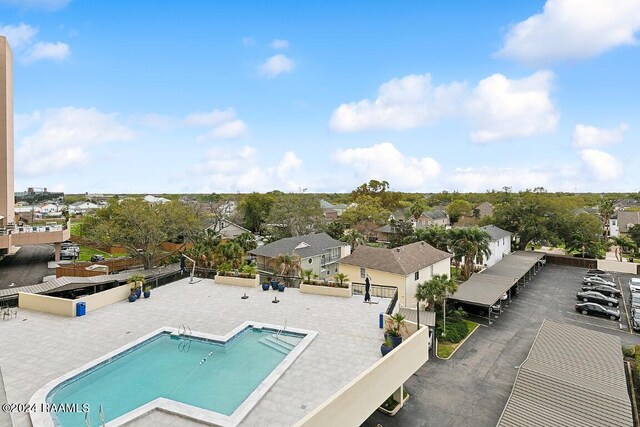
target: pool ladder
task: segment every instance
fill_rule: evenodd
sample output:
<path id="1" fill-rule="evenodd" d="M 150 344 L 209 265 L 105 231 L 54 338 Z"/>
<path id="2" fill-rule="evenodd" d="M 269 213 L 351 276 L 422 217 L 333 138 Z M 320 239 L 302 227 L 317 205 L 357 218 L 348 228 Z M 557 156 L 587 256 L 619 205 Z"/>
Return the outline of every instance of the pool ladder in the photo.
<path id="1" fill-rule="evenodd" d="M 190 336 L 192 333 L 191 328 L 187 325 L 182 323 L 178 329 L 178 335 L 183 336 L 187 335 L 187 332 Z"/>
<path id="2" fill-rule="evenodd" d="M 278 339 L 279 341 L 281 333 L 286 330 L 286 319 L 285 317 L 283 327 L 277 331 L 276 336 L 275 334 L 275 339 Z"/>
<path id="3" fill-rule="evenodd" d="M 104 414 L 103 406 L 104 405 L 100 404 L 99 409 L 99 415 L 102 423 L 102 427 L 106 427 L 106 422 Z M 90 410 L 85 411 L 85 426 L 87 427 L 91 427 L 90 414 Z"/>

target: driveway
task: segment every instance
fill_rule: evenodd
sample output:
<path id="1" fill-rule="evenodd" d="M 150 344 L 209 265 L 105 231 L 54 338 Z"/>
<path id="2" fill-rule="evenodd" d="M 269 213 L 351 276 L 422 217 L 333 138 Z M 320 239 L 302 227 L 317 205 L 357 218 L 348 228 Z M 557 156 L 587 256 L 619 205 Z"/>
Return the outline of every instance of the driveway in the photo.
<path id="1" fill-rule="evenodd" d="M 406 382 L 406 390 L 411 396 L 401 411 L 394 417 L 388 417 L 378 412 L 374 413 L 362 426 L 408 426 L 495 426 L 510 394 L 519 366 L 525 359 L 543 320 L 547 318 L 618 336 L 624 345 L 640 344 L 640 336 L 628 331 L 625 317 L 621 330 L 619 322 L 582 315 L 574 311 L 576 301 L 575 294 L 580 288 L 580 280 L 585 269 L 551 265 L 547 264 L 490 327 L 481 326 L 447 362 L 433 357 L 415 374 Z M 621 275 L 620 281 L 625 289 L 628 276 Z"/>
<path id="2" fill-rule="evenodd" d="M 0 261 L 0 289 L 8 289 L 13 282 L 15 287 L 22 286 L 26 286 L 41 283 L 43 278 L 48 275 L 55 274 L 56 271 L 47 269 L 47 264 L 53 250 L 53 246 L 47 244 L 39 245 L 23 246 L 14 256 L 7 256 Z"/>

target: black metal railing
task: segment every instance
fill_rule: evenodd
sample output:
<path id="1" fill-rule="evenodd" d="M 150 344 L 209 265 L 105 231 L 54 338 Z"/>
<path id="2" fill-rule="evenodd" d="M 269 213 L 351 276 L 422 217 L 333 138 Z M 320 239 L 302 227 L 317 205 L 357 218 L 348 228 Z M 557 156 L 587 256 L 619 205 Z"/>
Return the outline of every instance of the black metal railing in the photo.
<path id="1" fill-rule="evenodd" d="M 388 315 L 392 315 L 398 300 L 398 292 L 396 287 L 395 292 L 389 305 L 387 308 L 386 313 Z"/>
<path id="2" fill-rule="evenodd" d="M 387 298 L 393 298 L 394 294 L 398 292 L 396 287 L 381 285 L 371 284 L 370 289 L 370 296 L 374 297 Z M 352 285 L 352 295 L 365 295 L 365 284 L 361 283 L 354 282 Z"/>

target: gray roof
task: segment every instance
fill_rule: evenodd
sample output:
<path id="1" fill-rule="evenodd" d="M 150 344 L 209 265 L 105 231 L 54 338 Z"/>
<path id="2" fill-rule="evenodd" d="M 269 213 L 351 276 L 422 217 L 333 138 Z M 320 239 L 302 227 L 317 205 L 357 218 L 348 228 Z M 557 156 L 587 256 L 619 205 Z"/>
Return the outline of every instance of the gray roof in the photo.
<path id="1" fill-rule="evenodd" d="M 512 233 L 508 231 L 502 229 L 494 225 L 488 225 L 486 226 L 480 227 L 480 229 L 487 232 L 491 237 L 492 241 L 497 241 L 503 238 L 510 237 Z"/>
<path id="2" fill-rule="evenodd" d="M 34 285 L 24 286 L 5 289 L 0 289 L 0 298 L 4 298 L 14 296 L 21 292 L 26 293 L 44 294 L 61 291 L 82 288 L 88 286 L 110 283 L 116 281 L 125 281 L 135 274 L 141 274 L 147 276 L 172 272 L 179 270 L 179 264 L 174 264 L 156 269 L 137 271 L 128 271 L 116 274 L 110 274 L 88 277 L 77 277 L 65 276 L 46 282 Z"/>
<path id="3" fill-rule="evenodd" d="M 571 426 L 634 426 L 619 337 L 545 319 L 526 359 L 519 369 L 512 392 L 498 422 L 497 427 L 521 427 L 538 426 L 542 427 Z"/>
<path id="4" fill-rule="evenodd" d="M 426 216 L 432 219 L 443 219 L 448 218 L 446 211 L 437 209 L 435 209 L 430 211 L 423 213 L 423 216 Z"/>
<path id="5" fill-rule="evenodd" d="M 363 245 L 357 247 L 352 254 L 340 260 L 340 264 L 345 264 L 374 269 L 379 271 L 383 271 L 406 276 L 445 259 L 452 258 L 451 254 L 437 249 L 425 242 L 417 242 L 392 249 L 372 247 Z"/>
<path id="6" fill-rule="evenodd" d="M 640 211 L 618 211 L 617 213 L 618 227 L 620 232 L 629 232 L 629 225 L 640 224 Z"/>
<path id="7" fill-rule="evenodd" d="M 323 209 L 332 209 L 335 207 L 331 203 L 323 199 L 321 199 L 319 203 L 320 203 L 320 207 Z"/>
<path id="8" fill-rule="evenodd" d="M 390 224 L 387 224 L 383 226 L 376 229 L 374 230 L 377 232 L 390 233 L 394 233 Z"/>
<path id="9" fill-rule="evenodd" d="M 436 317 L 435 311 L 428 311 L 420 310 L 420 324 L 426 326 L 435 327 Z M 417 324 L 417 310 L 415 309 L 400 307 L 398 312 L 404 316 L 406 320 Z"/>
<path id="10" fill-rule="evenodd" d="M 310 234 L 281 239 L 249 251 L 250 254 L 273 258 L 283 254 L 294 254 L 298 255 L 302 258 L 306 258 L 322 254 L 329 249 L 348 245 L 347 243 L 336 240 L 325 233 L 318 233 L 316 234 Z"/>
<path id="11" fill-rule="evenodd" d="M 544 253 L 527 251 L 519 251 L 508 255 L 494 265 L 479 273 L 473 274 L 468 280 L 461 284 L 456 292 L 449 298 L 464 302 L 484 306 L 492 305 L 537 263 L 541 259 L 546 255 Z"/>

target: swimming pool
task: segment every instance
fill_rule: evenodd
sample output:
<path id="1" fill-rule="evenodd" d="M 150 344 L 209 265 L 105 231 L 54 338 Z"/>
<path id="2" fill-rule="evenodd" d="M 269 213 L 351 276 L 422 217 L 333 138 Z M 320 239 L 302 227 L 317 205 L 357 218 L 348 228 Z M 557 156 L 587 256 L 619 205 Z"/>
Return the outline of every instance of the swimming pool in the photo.
<path id="1" fill-rule="evenodd" d="M 45 396 L 46 404 L 89 404 L 91 425 L 101 425 L 100 406 L 107 422 L 123 417 L 144 407 L 143 413 L 169 400 L 174 407 L 185 408 L 192 418 L 213 418 L 223 424 L 232 425 L 240 421 L 308 344 L 316 333 L 288 330 L 278 334 L 278 328 L 248 323 L 223 339 L 202 334 L 178 335 L 175 330 L 163 330 L 129 346 L 125 349 L 100 360 L 88 369 L 84 369 L 50 387 Z M 85 414 L 80 411 L 51 413 L 53 425 L 65 427 L 85 425 Z"/>

